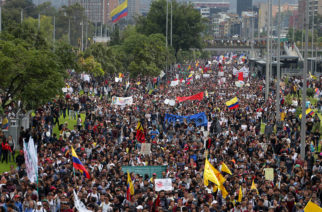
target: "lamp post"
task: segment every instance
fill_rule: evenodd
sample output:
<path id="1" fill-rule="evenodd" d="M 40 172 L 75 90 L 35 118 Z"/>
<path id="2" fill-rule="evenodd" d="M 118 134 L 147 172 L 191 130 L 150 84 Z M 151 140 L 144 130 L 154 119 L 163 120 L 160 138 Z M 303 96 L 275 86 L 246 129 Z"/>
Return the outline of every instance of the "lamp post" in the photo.
<path id="1" fill-rule="evenodd" d="M 305 41 L 304 60 L 303 80 L 302 99 L 302 112 L 301 127 L 300 138 L 301 136 L 300 150 L 301 156 L 303 160 L 305 157 L 306 136 L 306 104 L 307 80 L 308 60 L 308 41 L 309 21 L 309 2 L 308 0 L 306 1 L 305 14 L 305 23 L 304 21 L 305 29 Z"/>
<path id="2" fill-rule="evenodd" d="M 281 9 L 280 0 L 278 2 L 278 24 L 278 44 L 277 61 L 277 81 L 276 98 L 276 118 L 277 122 L 280 122 L 280 50 L 280 39 L 281 21 Z"/>

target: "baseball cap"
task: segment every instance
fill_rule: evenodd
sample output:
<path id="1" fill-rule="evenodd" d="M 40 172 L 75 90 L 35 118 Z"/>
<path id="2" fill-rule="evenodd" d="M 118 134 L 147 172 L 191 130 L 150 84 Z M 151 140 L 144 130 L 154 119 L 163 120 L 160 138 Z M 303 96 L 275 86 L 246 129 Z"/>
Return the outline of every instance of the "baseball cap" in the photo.
<path id="1" fill-rule="evenodd" d="M 42 203 L 41 202 L 37 202 L 37 206 L 42 206 Z"/>

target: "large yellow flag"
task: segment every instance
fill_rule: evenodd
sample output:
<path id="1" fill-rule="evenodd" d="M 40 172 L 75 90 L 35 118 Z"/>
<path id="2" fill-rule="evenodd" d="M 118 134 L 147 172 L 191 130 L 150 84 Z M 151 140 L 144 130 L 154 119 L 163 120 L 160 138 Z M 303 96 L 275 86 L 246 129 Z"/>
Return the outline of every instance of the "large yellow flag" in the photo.
<path id="1" fill-rule="evenodd" d="M 254 182 L 254 179 L 253 179 L 251 187 L 251 190 L 256 190 L 257 194 L 258 196 L 259 194 L 259 193 L 256 186 Z"/>
<path id="2" fill-rule="evenodd" d="M 127 185 L 131 195 L 134 195 L 134 188 L 132 180 L 129 172 L 127 172 L 127 184 L 129 185 Z"/>
<path id="3" fill-rule="evenodd" d="M 243 197 L 242 193 L 242 189 L 240 185 L 240 187 L 238 197 L 238 202 L 241 202 L 242 200 L 242 195 Z"/>
<path id="4" fill-rule="evenodd" d="M 220 172 L 212 166 L 211 167 L 212 171 L 213 171 L 220 183 L 221 184 L 223 184 L 226 180 Z"/>
<path id="5" fill-rule="evenodd" d="M 304 212 L 322 212 L 322 208 L 318 206 L 318 205 L 314 203 L 310 200 L 307 204 L 304 209 Z"/>
<path id="6" fill-rule="evenodd" d="M 210 181 L 214 183 L 219 186 L 220 184 L 220 183 L 215 174 L 213 171 L 214 167 L 212 166 L 208 160 L 207 158 L 205 162 L 204 173 L 204 185 L 207 186 L 209 185 L 208 181 Z"/>
<path id="7" fill-rule="evenodd" d="M 228 193 L 224 186 L 221 184 L 219 188 L 219 189 L 221 192 L 223 198 L 225 199 L 228 195 Z"/>
<path id="8" fill-rule="evenodd" d="M 232 175 L 232 173 L 226 164 L 223 162 L 222 164 L 221 171 L 224 172 L 228 173 L 228 174 Z"/>

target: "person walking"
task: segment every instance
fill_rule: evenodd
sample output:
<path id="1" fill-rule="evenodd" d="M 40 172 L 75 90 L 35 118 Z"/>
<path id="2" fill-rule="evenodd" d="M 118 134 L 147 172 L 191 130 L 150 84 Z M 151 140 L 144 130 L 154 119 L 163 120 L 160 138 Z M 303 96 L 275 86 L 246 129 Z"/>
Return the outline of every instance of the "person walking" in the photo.
<path id="1" fill-rule="evenodd" d="M 9 144 L 8 144 L 7 140 L 3 140 L 2 145 L 1 143 L 2 151 L 2 158 L 1 162 L 3 163 L 5 160 L 7 164 L 8 162 L 8 154 L 10 150 L 10 152 L 12 151 Z"/>
<path id="2" fill-rule="evenodd" d="M 15 143 L 11 135 L 9 135 L 8 138 L 8 143 L 11 149 L 11 152 L 9 152 L 9 160 L 10 162 L 14 162 L 15 160 Z"/>

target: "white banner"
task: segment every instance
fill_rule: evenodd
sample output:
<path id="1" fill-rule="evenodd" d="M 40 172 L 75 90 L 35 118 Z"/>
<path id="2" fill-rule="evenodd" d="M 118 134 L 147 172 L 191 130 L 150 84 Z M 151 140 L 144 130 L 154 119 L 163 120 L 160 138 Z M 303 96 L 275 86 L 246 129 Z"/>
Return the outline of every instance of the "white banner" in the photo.
<path id="1" fill-rule="evenodd" d="M 79 199 L 75 191 L 76 190 L 73 190 L 74 198 L 74 204 L 76 208 L 79 212 L 92 212 L 92 211 L 87 209 L 82 201 L 80 200 Z"/>
<path id="2" fill-rule="evenodd" d="M 223 71 L 219 71 L 218 74 L 219 77 L 223 77 L 224 76 L 224 72 Z"/>
<path id="3" fill-rule="evenodd" d="M 166 178 L 164 179 L 155 179 L 155 191 L 162 191 L 160 190 L 167 191 L 172 191 L 173 189 L 172 185 L 172 181 L 171 178 Z"/>
<path id="4" fill-rule="evenodd" d="M 151 153 L 151 143 L 142 143 L 141 145 L 141 149 L 140 153 L 146 155 Z"/>
<path id="5" fill-rule="evenodd" d="M 123 106 L 128 105 L 132 105 L 133 103 L 133 98 L 131 97 L 117 97 L 113 96 L 112 99 L 112 104 L 115 105 L 119 105 Z"/>
<path id="6" fill-rule="evenodd" d="M 23 145 L 25 162 L 27 175 L 31 183 L 33 183 L 37 182 L 38 168 L 38 162 L 36 146 L 34 145 L 34 141 L 31 136 L 29 139 L 29 142 L 27 143 L 24 141 Z"/>
<path id="7" fill-rule="evenodd" d="M 210 76 L 210 74 L 203 74 L 204 79 L 205 78 L 209 78 Z"/>
<path id="8" fill-rule="evenodd" d="M 122 82 L 122 78 L 115 77 L 115 82 Z"/>
<path id="9" fill-rule="evenodd" d="M 179 84 L 179 80 L 174 80 L 176 81 L 171 81 L 170 87 L 171 85 L 173 87 L 178 85 Z"/>

